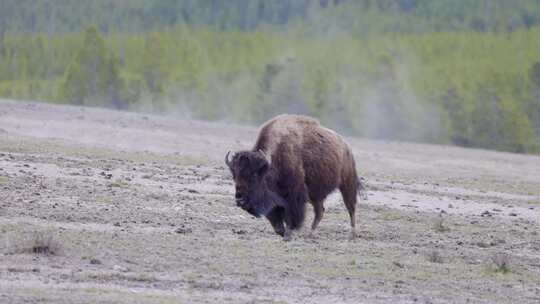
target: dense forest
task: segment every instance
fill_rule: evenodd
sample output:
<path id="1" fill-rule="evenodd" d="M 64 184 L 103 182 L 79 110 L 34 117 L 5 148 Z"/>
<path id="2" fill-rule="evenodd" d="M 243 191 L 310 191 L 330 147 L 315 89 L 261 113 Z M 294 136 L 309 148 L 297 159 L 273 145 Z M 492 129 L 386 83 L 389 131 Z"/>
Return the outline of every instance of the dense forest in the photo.
<path id="1" fill-rule="evenodd" d="M 297 26 L 308 28 L 319 34 L 324 32 L 331 33 L 336 29 L 357 35 L 378 32 L 421 33 L 437 31 L 466 30 L 484 31 L 493 30 L 500 31 L 511 30 L 522 27 L 530 28 L 540 23 L 540 1 L 536 0 L 329 0 L 150 0 L 1 0 L 0 5 L 0 13 L 4 22 L 3 27 L 12 31 L 56 33 L 78 31 L 90 24 L 98 25 L 101 32 L 126 32 L 157 31 L 178 25 L 186 25 L 224 30 L 255 30 L 263 28 L 284 29 Z"/>
<path id="2" fill-rule="evenodd" d="M 167 113 L 185 117 L 256 124 L 279 112 L 304 113 L 318 117 L 322 122 L 347 134 L 383 139 L 417 141 L 480 147 L 519 152 L 540 153 L 540 0 L 507 1 L 503 0 L 219 0 L 150 1 L 135 0 L 0 0 L 0 97 Z"/>

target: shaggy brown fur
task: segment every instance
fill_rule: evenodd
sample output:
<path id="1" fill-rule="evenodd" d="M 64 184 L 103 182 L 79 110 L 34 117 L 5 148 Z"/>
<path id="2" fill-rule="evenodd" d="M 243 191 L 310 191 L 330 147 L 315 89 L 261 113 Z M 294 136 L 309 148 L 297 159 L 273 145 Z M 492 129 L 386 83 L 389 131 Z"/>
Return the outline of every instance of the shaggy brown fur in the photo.
<path id="1" fill-rule="evenodd" d="M 350 216 L 350 221 L 353 237 L 355 233 L 355 208 L 360 184 L 357 176 L 354 159 L 351 150 L 340 135 L 320 125 L 318 121 L 309 117 L 297 115 L 280 115 L 266 122 L 262 127 L 255 145 L 251 151 L 242 151 L 235 153 L 231 161 L 226 155 L 226 162 L 230 169 L 235 182 L 237 204 L 248 212 L 256 216 L 265 215 L 271 223 L 275 231 L 287 240 L 291 237 L 292 230 L 300 228 L 305 218 L 305 204 L 309 201 L 313 206 L 315 214 L 311 229 L 315 230 L 323 216 L 324 210 L 323 201 L 333 190 L 339 189 Z"/>

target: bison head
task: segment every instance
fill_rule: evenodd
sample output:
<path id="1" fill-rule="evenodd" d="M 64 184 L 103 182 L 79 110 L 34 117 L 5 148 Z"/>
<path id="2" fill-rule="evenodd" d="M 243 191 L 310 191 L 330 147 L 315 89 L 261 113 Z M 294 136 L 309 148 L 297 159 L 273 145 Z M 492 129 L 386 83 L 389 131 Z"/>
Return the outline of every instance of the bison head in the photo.
<path id="1" fill-rule="evenodd" d="M 275 205 L 280 203 L 280 198 L 276 194 L 269 190 L 266 179 L 271 163 L 270 159 L 262 150 L 256 152 L 250 151 L 242 151 L 235 153 L 231 160 L 229 157 L 230 152 L 226 154 L 225 161 L 232 174 L 235 184 L 235 199 L 237 205 L 249 213 L 257 217 L 268 214 Z"/>

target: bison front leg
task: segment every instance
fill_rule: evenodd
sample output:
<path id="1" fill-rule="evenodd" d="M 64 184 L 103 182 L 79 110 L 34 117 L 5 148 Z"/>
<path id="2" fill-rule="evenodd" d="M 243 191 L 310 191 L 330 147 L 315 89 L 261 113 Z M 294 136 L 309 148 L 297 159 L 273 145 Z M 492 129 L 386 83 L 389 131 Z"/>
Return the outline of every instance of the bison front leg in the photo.
<path id="1" fill-rule="evenodd" d="M 267 218 L 271 224 L 275 232 L 279 235 L 283 237 L 285 233 L 284 221 L 284 217 L 285 209 L 281 207 L 276 207 L 266 215 Z"/>
<path id="2" fill-rule="evenodd" d="M 295 193 L 287 197 L 288 204 L 285 208 L 285 212 L 284 216 L 286 225 L 284 235 L 284 241 L 289 241 L 292 239 L 293 231 L 301 228 L 302 225 L 305 218 L 305 205 L 307 201 L 307 193 L 303 187 L 302 190 Z"/>

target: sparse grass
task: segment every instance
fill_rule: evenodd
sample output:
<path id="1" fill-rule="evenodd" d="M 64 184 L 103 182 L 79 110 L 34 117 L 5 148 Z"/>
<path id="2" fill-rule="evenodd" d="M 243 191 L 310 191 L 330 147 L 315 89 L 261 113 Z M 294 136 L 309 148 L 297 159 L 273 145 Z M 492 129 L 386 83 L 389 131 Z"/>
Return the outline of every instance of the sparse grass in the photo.
<path id="1" fill-rule="evenodd" d="M 444 222 L 444 218 L 442 216 L 438 216 L 440 217 L 436 218 L 433 225 L 433 229 L 438 232 L 446 232 L 450 230 L 445 224 Z"/>
<path id="2" fill-rule="evenodd" d="M 157 278 L 149 274 L 143 273 L 122 273 L 115 271 L 89 271 L 81 274 L 81 278 L 95 280 L 102 282 L 116 282 L 120 281 L 133 282 L 154 282 L 158 280 Z"/>
<path id="3" fill-rule="evenodd" d="M 19 239 L 15 245 L 12 252 L 16 254 L 32 254 L 52 256 L 53 255 L 58 255 L 62 253 L 62 246 L 60 242 L 51 234 L 40 232 L 36 232 L 34 235 L 24 238 Z"/>
<path id="4" fill-rule="evenodd" d="M 496 253 L 492 258 L 493 268 L 493 272 L 497 273 L 506 274 L 511 272 L 510 263 L 510 259 L 508 255 L 504 253 Z"/>
<path id="5" fill-rule="evenodd" d="M 443 263 L 443 259 L 439 252 L 437 250 L 433 250 L 427 253 L 427 260 L 432 263 Z"/>
<path id="6" fill-rule="evenodd" d="M 153 162 L 165 164 L 172 164 L 181 166 L 204 165 L 209 165 L 213 163 L 208 156 L 170 154 L 163 154 L 139 151 L 122 151 L 104 147 L 94 147 L 82 144 L 73 143 L 67 144 L 61 141 L 53 141 L 34 138 L 30 140 L 22 138 L 15 139 L 0 139 L 0 150 L 11 153 L 59 153 L 83 158 L 87 157 L 93 159 L 111 159 L 118 158 L 121 154 L 121 158 L 126 161 L 137 162 L 143 162 L 148 163 Z"/>
<path id="7" fill-rule="evenodd" d="M 114 187 L 119 188 L 126 188 L 130 185 L 129 184 L 121 180 L 116 180 L 112 182 L 108 185 L 108 186 L 112 188 Z"/>
<path id="8" fill-rule="evenodd" d="M 0 184 L 5 183 L 7 183 L 9 180 L 9 178 L 5 176 L 0 176 Z"/>

